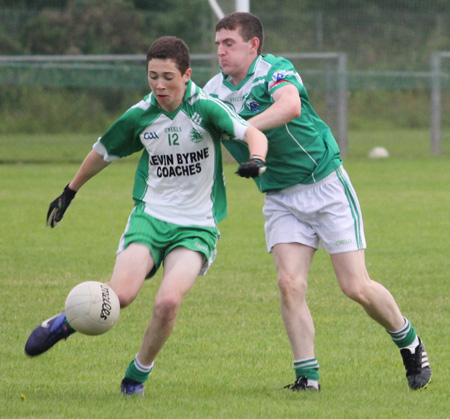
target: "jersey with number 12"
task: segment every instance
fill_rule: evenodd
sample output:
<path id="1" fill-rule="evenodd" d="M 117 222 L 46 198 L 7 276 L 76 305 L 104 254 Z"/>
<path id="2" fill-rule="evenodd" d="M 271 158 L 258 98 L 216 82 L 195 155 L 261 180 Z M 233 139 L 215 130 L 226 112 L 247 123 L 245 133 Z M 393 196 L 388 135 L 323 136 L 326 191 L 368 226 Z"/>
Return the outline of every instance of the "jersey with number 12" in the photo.
<path id="1" fill-rule="evenodd" d="M 169 114 L 160 108 L 153 94 L 148 95 L 122 115 L 94 145 L 94 149 L 102 155 L 106 161 L 113 161 L 144 149 L 136 171 L 133 197 L 136 203 L 144 202 L 147 214 L 163 221 L 186 226 L 214 226 L 226 216 L 226 197 L 220 140 L 222 136 L 235 138 L 242 141 L 249 124 L 220 101 L 207 95 L 190 80 L 183 101 L 179 108 Z"/>

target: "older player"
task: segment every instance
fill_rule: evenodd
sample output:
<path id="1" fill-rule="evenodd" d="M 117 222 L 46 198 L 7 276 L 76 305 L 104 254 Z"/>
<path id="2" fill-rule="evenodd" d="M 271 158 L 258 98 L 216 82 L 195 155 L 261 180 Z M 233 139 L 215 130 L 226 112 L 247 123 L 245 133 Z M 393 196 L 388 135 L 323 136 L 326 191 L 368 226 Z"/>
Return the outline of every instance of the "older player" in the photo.
<path id="1" fill-rule="evenodd" d="M 263 28 L 259 18 L 249 13 L 233 13 L 217 22 L 215 42 L 222 72 L 206 83 L 205 91 L 227 103 L 251 124 L 264 132 L 269 140 L 266 173 L 255 180 L 260 190 L 266 193 L 264 209 L 267 249 L 273 254 L 278 273 L 282 316 L 294 357 L 295 383 L 286 387 L 294 391 L 319 389 L 319 365 L 314 352 L 314 325 L 306 300 L 308 272 L 315 252 L 320 244 L 329 254 L 339 284 L 344 294 L 361 305 L 369 316 L 385 328 L 401 351 L 409 385 L 413 389 L 424 388 L 430 382 L 431 372 L 425 348 L 408 320 L 404 318 L 391 294 L 380 284 L 370 279 L 365 266 L 364 251 L 366 244 L 360 207 L 349 178 L 342 165 L 338 146 L 329 128 L 319 117 L 310 104 L 307 92 L 298 73 L 287 59 L 262 54 Z M 248 159 L 248 151 L 238 143 L 230 142 L 224 144 L 239 163 Z"/>
<path id="2" fill-rule="evenodd" d="M 214 259 L 219 232 L 216 224 L 226 216 L 226 198 L 222 163 L 220 138 L 223 134 L 237 142 L 245 142 L 253 157 L 238 168 L 239 175 L 253 178 L 263 171 L 267 145 L 266 137 L 218 100 L 208 96 L 191 81 L 188 49 L 184 42 L 174 37 L 163 37 L 152 43 L 147 55 L 147 67 L 148 81 L 152 92 L 122 115 L 95 144 L 73 179 L 58 198 L 51 203 L 47 218 L 48 225 L 55 228 L 78 190 L 90 179 L 115 160 L 143 150 L 136 172 L 133 196 L 135 203 L 119 245 L 116 263 L 109 284 L 118 295 L 122 307 L 126 307 L 136 298 L 146 278 L 151 277 L 164 261 L 163 277 L 153 305 L 153 314 L 138 353 L 127 369 L 120 388 L 123 394 L 143 394 L 143 386 L 149 375 L 156 357 L 171 334 L 180 305 L 199 274 L 204 275 Z M 25 351 L 29 356 L 36 356 L 48 350 L 61 339 L 65 339 L 74 332 L 64 314 L 60 314 L 44 322 L 33 331 L 26 344 Z"/>

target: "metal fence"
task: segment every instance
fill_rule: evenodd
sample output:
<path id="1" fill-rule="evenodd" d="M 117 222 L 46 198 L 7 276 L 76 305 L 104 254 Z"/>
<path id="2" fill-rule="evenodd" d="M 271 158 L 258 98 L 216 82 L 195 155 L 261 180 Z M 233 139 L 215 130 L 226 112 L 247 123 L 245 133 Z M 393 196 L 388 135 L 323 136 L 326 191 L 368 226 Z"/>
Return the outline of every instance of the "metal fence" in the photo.
<path id="1" fill-rule="evenodd" d="M 437 51 L 432 53 L 430 61 L 431 71 L 430 78 L 431 76 L 431 107 L 430 126 L 431 132 L 430 137 L 432 154 L 437 155 L 441 153 L 442 132 L 441 128 L 442 122 L 442 89 L 450 89 L 450 73 L 443 70 L 443 61 L 450 59 L 450 51 L 445 52 Z"/>
<path id="2" fill-rule="evenodd" d="M 420 89 L 429 93 L 430 149 L 432 154 L 437 155 L 441 153 L 443 108 L 447 109 L 447 94 L 443 97 L 443 93 L 450 91 L 450 52 L 432 52 L 430 60 L 430 68 L 428 72 L 373 71 L 349 71 L 347 67 L 347 55 L 342 53 L 288 53 L 278 54 L 290 59 L 299 70 L 309 92 L 315 93 L 322 103 L 314 104 L 322 109 L 324 118 L 333 130 L 338 141 L 343 155 L 347 154 L 349 117 L 348 92 L 366 90 L 409 90 Z M 55 56 L 35 55 L 33 56 L 0 56 L 0 85 L 3 90 L 15 86 L 37 86 L 90 89 L 95 88 L 136 89 L 148 90 L 145 74 L 145 57 L 140 55 L 127 55 Z M 194 81 L 201 86 L 218 71 L 217 57 L 213 54 L 191 54 L 194 73 Z"/>
<path id="3" fill-rule="evenodd" d="M 36 55 L 32 56 L 0 56 L 0 86 L 35 86 L 81 88 L 112 88 L 131 89 L 136 88 L 148 89 L 145 74 L 145 56 L 137 55 L 107 55 L 73 56 L 64 55 L 56 56 Z M 326 120 L 334 132 L 341 149 L 342 155 L 346 155 L 348 138 L 347 72 L 346 65 L 346 55 L 338 53 L 287 53 L 282 55 L 289 59 L 295 64 L 301 63 L 307 75 L 307 88 L 321 93 Z M 219 70 L 216 54 L 191 54 L 191 58 L 195 82 L 202 86 Z"/>

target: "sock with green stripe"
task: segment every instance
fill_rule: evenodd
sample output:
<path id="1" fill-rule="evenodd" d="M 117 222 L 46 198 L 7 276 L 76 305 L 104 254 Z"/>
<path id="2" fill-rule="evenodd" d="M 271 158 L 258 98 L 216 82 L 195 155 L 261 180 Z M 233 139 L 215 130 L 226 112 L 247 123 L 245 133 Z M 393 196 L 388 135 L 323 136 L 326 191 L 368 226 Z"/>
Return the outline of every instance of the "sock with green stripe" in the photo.
<path id="1" fill-rule="evenodd" d="M 403 327 L 397 331 L 391 331 L 387 330 L 393 341 L 397 346 L 401 349 L 407 348 L 413 353 L 415 349 L 419 344 L 419 340 L 414 328 L 413 328 L 408 319 L 404 317 L 405 322 Z"/>
<path id="2" fill-rule="evenodd" d="M 136 355 L 135 359 L 130 363 L 127 369 L 125 374 L 125 378 L 127 378 L 137 382 L 142 383 L 146 382 L 153 367 L 154 361 L 150 366 L 146 366 L 140 363 Z"/>
<path id="3" fill-rule="evenodd" d="M 316 358 L 310 358 L 308 359 L 294 360 L 294 368 L 297 381 L 301 377 L 306 377 L 308 380 L 308 385 L 313 387 L 318 388 L 319 372 L 319 366 L 318 362 Z"/>

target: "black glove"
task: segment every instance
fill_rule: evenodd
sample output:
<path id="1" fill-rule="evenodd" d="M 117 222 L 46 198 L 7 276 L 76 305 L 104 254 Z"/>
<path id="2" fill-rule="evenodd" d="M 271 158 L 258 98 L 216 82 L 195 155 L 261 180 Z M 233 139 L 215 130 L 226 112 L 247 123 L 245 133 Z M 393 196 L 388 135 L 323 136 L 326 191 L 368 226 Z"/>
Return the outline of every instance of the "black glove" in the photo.
<path id="1" fill-rule="evenodd" d="M 266 170 L 266 166 L 264 158 L 260 156 L 252 156 L 251 160 L 247 162 L 242 163 L 237 170 L 236 174 L 242 177 L 249 178 L 254 178 L 259 176 L 263 174 Z"/>
<path id="2" fill-rule="evenodd" d="M 77 192 L 77 191 L 70 189 L 68 184 L 64 189 L 63 193 L 52 202 L 51 203 L 47 215 L 47 226 L 54 228 L 57 224 L 62 219 L 64 214 Z"/>

